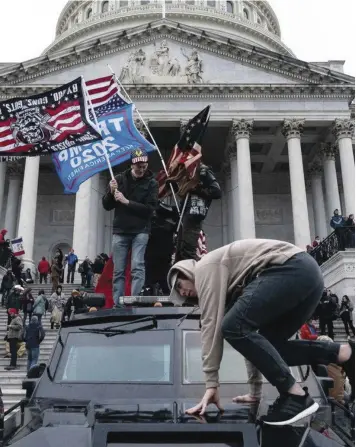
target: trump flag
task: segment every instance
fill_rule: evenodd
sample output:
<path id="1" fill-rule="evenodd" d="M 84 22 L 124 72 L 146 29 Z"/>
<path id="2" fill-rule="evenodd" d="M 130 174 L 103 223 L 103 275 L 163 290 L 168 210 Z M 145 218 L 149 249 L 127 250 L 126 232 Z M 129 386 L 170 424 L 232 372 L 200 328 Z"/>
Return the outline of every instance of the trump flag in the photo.
<path id="1" fill-rule="evenodd" d="M 108 165 L 105 155 L 105 150 L 108 155 L 111 165 L 115 166 L 129 160 L 131 151 L 144 149 L 148 153 L 154 151 L 155 147 L 146 140 L 135 127 L 133 120 L 133 104 L 129 104 L 114 112 L 101 116 L 98 120 L 102 141 L 75 147 L 64 150 L 59 153 L 53 154 L 53 160 L 57 173 L 65 188 L 64 192 L 68 194 L 77 192 L 81 183 L 98 173 L 108 169 Z"/>
<path id="2" fill-rule="evenodd" d="M 44 93 L 24 98 L 17 98 L 0 102 L 0 156 L 35 156 L 59 151 L 82 144 L 90 143 L 102 139 L 89 117 L 86 96 L 86 87 L 81 77 L 69 83 Z"/>

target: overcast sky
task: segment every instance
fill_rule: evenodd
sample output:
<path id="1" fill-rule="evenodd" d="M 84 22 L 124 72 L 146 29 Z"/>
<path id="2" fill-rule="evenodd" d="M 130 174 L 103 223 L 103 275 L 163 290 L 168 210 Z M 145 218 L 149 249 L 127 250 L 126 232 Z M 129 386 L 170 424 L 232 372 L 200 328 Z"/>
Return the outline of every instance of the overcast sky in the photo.
<path id="1" fill-rule="evenodd" d="M 346 60 L 345 73 L 356 76 L 356 52 L 353 44 L 356 10 L 356 0 L 269 0 L 278 17 L 282 32 L 282 40 L 295 54 L 298 58 L 309 62 L 333 60 Z M 0 62 L 21 62 L 38 56 L 54 40 L 56 21 L 67 0 L 0 0 Z"/>

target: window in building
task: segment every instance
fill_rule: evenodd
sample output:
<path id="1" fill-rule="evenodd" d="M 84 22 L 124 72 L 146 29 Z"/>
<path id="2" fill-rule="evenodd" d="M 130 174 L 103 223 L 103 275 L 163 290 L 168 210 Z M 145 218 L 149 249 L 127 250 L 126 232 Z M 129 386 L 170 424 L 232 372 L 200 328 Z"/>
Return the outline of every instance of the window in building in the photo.
<path id="1" fill-rule="evenodd" d="M 257 17 L 257 23 L 259 24 L 263 23 L 262 22 L 260 17 Z"/>
<path id="2" fill-rule="evenodd" d="M 228 14 L 229 13 L 233 13 L 233 5 L 232 1 L 227 1 L 227 6 L 226 6 Z"/>
<path id="3" fill-rule="evenodd" d="M 86 19 L 90 19 L 92 16 L 92 10 L 93 9 L 89 8 L 86 13 Z"/>
<path id="4" fill-rule="evenodd" d="M 109 1 L 104 1 L 102 5 L 101 12 L 104 13 L 108 12 L 109 8 Z"/>
<path id="5" fill-rule="evenodd" d="M 79 20 L 78 15 L 77 15 L 74 20 L 74 24 L 78 24 Z"/>
<path id="6" fill-rule="evenodd" d="M 245 7 L 243 10 L 243 15 L 245 19 L 249 20 L 249 13 L 247 9 Z"/>
<path id="7" fill-rule="evenodd" d="M 207 2 L 207 6 L 212 7 L 216 7 L 216 1 L 214 0 L 208 0 Z"/>
<path id="8" fill-rule="evenodd" d="M 149 4 L 149 0 L 141 0 L 141 5 L 145 5 Z"/>
<path id="9" fill-rule="evenodd" d="M 127 7 L 128 5 L 128 0 L 120 0 L 119 5 L 119 7 Z"/>
<path id="10" fill-rule="evenodd" d="M 193 0 L 186 0 L 186 4 L 190 5 L 194 5 L 195 1 Z"/>

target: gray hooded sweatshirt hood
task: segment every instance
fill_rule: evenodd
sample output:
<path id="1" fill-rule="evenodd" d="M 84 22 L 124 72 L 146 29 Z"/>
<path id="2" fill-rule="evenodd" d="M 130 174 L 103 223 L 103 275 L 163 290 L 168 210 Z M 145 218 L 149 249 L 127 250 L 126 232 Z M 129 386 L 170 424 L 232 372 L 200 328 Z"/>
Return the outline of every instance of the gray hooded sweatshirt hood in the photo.
<path id="1" fill-rule="evenodd" d="M 183 260 L 178 262 L 169 270 L 167 279 L 168 285 L 171 290 L 170 299 L 176 306 L 182 306 L 187 298 L 180 295 L 175 289 L 175 284 L 177 279 L 178 273 L 182 273 L 190 280 L 194 282 L 195 276 L 195 271 L 196 261 L 191 259 L 187 260 Z"/>

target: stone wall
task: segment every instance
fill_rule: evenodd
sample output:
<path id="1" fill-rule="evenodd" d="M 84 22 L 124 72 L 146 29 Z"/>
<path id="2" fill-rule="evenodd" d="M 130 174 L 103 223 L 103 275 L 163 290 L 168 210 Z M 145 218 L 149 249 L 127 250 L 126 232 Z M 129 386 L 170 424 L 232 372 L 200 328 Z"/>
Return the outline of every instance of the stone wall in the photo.
<path id="1" fill-rule="evenodd" d="M 325 286 L 337 294 L 340 299 L 344 295 L 348 295 L 355 305 L 355 249 L 347 249 L 346 251 L 337 253 L 320 267 L 324 276 Z"/>

